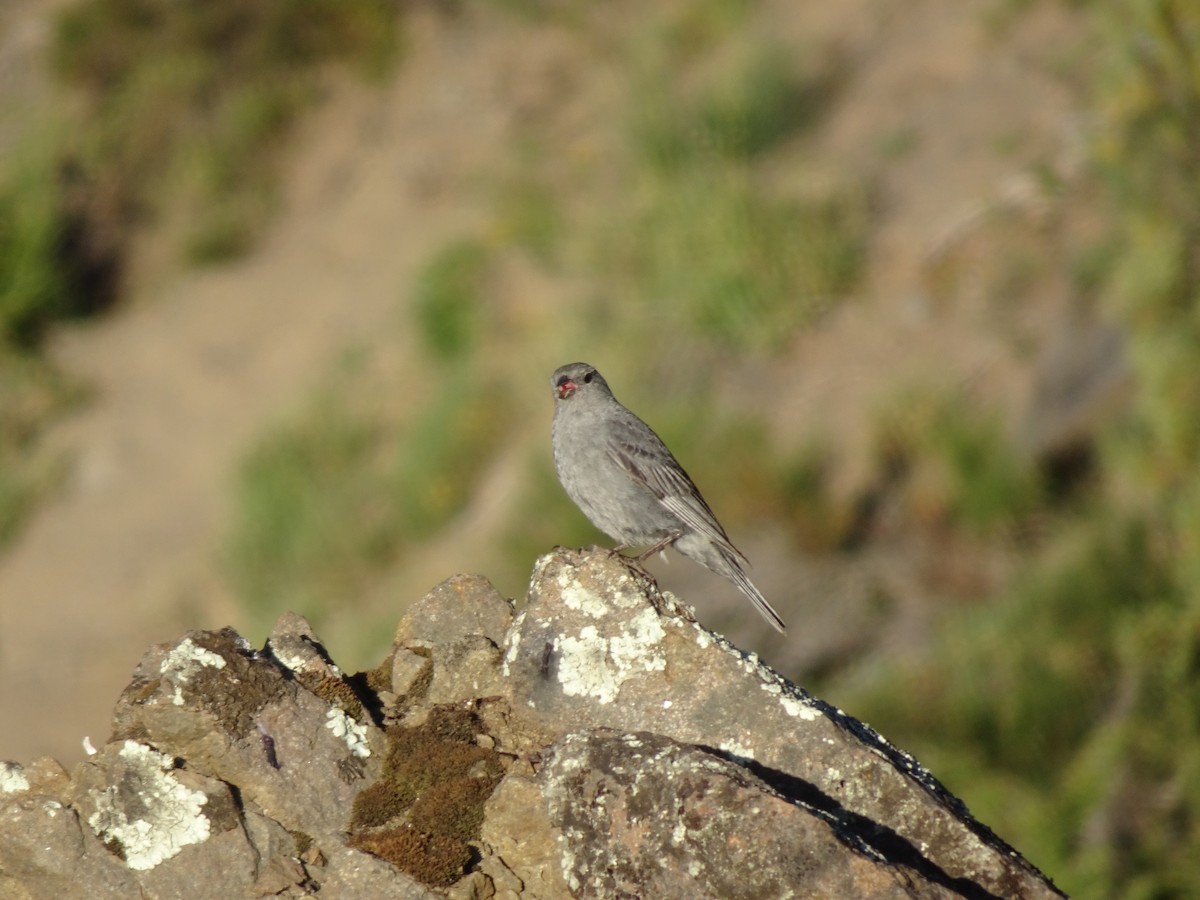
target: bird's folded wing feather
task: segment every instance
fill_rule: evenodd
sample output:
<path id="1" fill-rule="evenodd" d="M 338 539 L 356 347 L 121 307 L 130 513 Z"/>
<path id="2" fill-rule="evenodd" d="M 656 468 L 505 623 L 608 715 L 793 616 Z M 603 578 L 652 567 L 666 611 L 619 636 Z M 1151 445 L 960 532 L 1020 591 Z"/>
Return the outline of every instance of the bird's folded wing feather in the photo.
<path id="1" fill-rule="evenodd" d="M 621 468 L 650 491 L 664 507 L 694 531 L 710 539 L 744 561 L 745 557 L 730 541 L 710 508 L 690 478 L 652 431 L 648 433 L 653 440 L 643 439 L 640 444 L 616 438 L 610 442 L 609 453 Z"/>

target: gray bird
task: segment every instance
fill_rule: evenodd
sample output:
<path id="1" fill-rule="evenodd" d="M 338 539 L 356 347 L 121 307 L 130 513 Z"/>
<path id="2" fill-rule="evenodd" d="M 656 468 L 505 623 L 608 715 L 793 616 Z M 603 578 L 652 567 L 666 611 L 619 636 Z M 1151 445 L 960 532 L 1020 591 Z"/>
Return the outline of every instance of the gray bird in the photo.
<path id="1" fill-rule="evenodd" d="M 657 434 L 645 423 L 616 400 L 603 376 L 589 364 L 578 362 L 559 367 L 550 378 L 556 400 L 552 431 L 553 454 L 558 478 L 570 497 L 593 524 L 619 543 L 613 552 L 644 545 L 650 547 L 635 559 L 639 562 L 672 545 L 678 552 L 733 582 L 772 626 L 784 633 L 785 623 L 744 573 L 745 556 L 732 544 L 697 487 Z"/>

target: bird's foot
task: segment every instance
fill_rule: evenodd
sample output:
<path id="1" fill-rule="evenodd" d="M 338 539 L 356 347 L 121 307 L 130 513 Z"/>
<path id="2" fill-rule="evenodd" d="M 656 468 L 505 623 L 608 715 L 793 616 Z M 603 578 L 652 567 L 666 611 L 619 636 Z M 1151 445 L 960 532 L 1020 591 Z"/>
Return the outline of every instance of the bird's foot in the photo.
<path id="1" fill-rule="evenodd" d="M 634 558 L 637 563 L 641 563 L 656 553 L 662 553 L 665 561 L 665 549 L 670 546 L 683 535 L 680 533 L 671 533 L 666 536 Z"/>

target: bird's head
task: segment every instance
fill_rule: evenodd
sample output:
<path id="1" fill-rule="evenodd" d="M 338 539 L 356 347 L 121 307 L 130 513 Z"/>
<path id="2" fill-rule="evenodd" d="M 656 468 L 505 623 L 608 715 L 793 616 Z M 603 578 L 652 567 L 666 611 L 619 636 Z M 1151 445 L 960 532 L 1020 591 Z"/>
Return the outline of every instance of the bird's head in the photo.
<path id="1" fill-rule="evenodd" d="M 557 369 L 551 377 L 551 381 L 556 400 L 567 401 L 579 394 L 611 394 L 604 379 L 594 367 L 586 363 L 578 362 L 565 365 Z"/>

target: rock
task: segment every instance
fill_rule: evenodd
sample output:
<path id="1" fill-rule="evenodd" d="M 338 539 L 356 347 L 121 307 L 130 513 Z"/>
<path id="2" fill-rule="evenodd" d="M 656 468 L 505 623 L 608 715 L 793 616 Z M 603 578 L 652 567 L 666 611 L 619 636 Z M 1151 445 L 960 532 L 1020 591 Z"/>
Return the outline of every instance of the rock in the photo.
<path id="1" fill-rule="evenodd" d="M 957 895 L 905 864 L 882 865 L 886 859 L 863 840 L 855 823 L 779 793 L 743 767 L 712 751 L 646 732 L 633 734 L 602 730 L 567 735 L 554 745 L 548 765 L 538 775 L 553 826 L 566 836 L 562 861 L 572 895 L 585 897 L 642 896 L 666 897 L 763 898 L 779 896 L 783 885 L 802 886 L 807 896 L 871 898 Z"/>
<path id="2" fill-rule="evenodd" d="M 501 595 L 488 580 L 480 576 L 459 575 L 451 577 L 438 586 L 412 607 L 398 626 L 394 641 L 395 646 L 405 646 L 415 641 L 440 646 L 450 644 L 463 637 L 480 636 L 499 646 L 503 643 L 513 620 L 514 612 L 512 603 Z"/>
<path id="3" fill-rule="evenodd" d="M 138 896 L 137 875 L 116 856 L 110 853 L 71 807 L 48 795 L 27 790 L 0 796 L 0 896 L 22 900 L 48 900 Z"/>
<path id="4" fill-rule="evenodd" d="M 384 740 L 355 691 L 336 667 L 329 664 L 303 619 L 285 616 L 269 638 L 266 652 L 258 653 L 229 629 L 213 633 L 191 633 L 172 648 L 154 648 L 142 662 L 117 707 L 114 719 L 114 738 L 140 740 L 171 756 L 185 760 L 189 769 L 206 773 L 238 787 L 243 797 L 288 829 L 319 838 L 342 829 L 359 788 L 378 776 Z M 278 650 L 279 645 L 289 646 L 290 654 Z"/>
<path id="5" fill-rule="evenodd" d="M 505 662 L 515 714 L 536 720 L 542 731 L 561 735 L 586 724 L 626 732 L 651 731 L 681 742 L 718 749 L 784 793 L 821 808 L 859 816 L 866 841 L 882 829 L 889 845 L 875 848 L 892 862 L 935 870 L 951 883 L 964 879 L 1002 897 L 1039 896 L 1048 889 L 1043 877 L 988 831 L 912 757 L 889 744 L 868 727 L 804 692 L 759 662 L 695 623 L 673 600 L 624 563 L 604 556 L 560 550 L 539 559 L 527 604 L 510 633 Z"/>
<path id="6" fill-rule="evenodd" d="M 495 884 L 497 897 L 524 897 L 533 900 L 570 896 L 560 862 L 561 851 L 557 844 L 558 829 L 551 820 L 548 803 L 534 775 L 510 771 L 488 800 L 480 837 L 490 850 L 481 863 L 481 869 Z"/>
<path id="7" fill-rule="evenodd" d="M 849 716 L 817 700 L 696 623 L 688 610 L 628 563 L 607 553 L 558 550 L 539 560 L 520 614 L 482 578 L 457 576 L 434 589 L 404 616 L 388 657 L 371 672 L 348 676 L 337 667 L 302 617 L 283 615 L 261 652 L 230 630 L 188 633 L 176 644 L 151 647 L 116 706 L 111 740 L 69 775 L 51 760 L 0 765 L 0 895 L 22 898 L 93 896 L 305 896 L 555 900 L 568 897 L 1059 897 L 1052 884 L 983 826 L 916 761 Z"/>
<path id="8" fill-rule="evenodd" d="M 442 583 L 411 608 L 398 627 L 394 640 L 393 691 L 412 702 L 418 701 L 433 705 L 502 694 L 505 690 L 500 674 L 501 649 L 514 617 L 513 606 L 485 579 L 478 576 L 455 576 Z M 420 665 L 425 660 L 430 662 L 427 670 Z"/>

